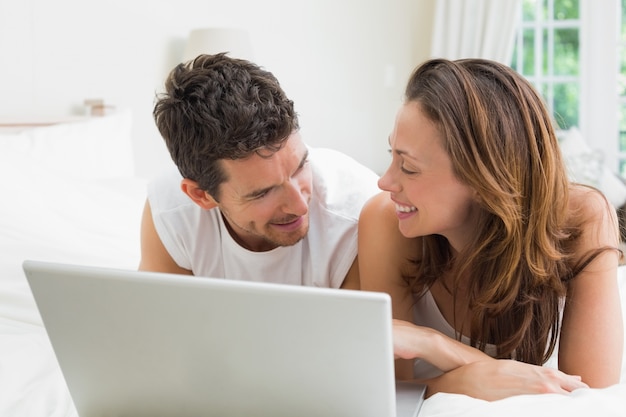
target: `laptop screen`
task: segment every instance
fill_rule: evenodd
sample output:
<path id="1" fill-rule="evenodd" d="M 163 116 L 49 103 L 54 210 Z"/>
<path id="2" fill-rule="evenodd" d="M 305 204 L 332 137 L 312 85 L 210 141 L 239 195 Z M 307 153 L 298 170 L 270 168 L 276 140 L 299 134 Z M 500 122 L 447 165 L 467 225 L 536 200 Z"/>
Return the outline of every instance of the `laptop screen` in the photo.
<path id="1" fill-rule="evenodd" d="M 282 415 L 315 416 L 358 416 L 394 417 L 396 412 L 390 298 L 382 293 L 257 283 L 29 261 L 25 261 L 23 267 L 79 416 L 101 415 L 166 416 L 278 416 Z"/>

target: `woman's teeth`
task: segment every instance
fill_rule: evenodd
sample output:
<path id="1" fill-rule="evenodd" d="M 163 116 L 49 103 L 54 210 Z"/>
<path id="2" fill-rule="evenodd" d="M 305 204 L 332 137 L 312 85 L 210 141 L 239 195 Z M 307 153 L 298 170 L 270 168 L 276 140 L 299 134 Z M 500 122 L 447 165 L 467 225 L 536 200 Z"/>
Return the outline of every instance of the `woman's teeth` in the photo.
<path id="1" fill-rule="evenodd" d="M 406 213 L 412 212 L 417 210 L 416 207 L 412 206 L 410 206 L 400 205 L 396 203 L 395 205 L 396 209 L 396 211 Z"/>

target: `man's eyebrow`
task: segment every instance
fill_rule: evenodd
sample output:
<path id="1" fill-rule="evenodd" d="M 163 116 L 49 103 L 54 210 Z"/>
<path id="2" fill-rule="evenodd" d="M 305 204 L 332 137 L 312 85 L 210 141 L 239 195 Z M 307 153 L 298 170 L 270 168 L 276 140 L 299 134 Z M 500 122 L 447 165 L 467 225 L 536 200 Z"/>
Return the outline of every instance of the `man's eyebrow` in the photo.
<path id="1" fill-rule="evenodd" d="M 244 199 L 253 199 L 266 193 L 270 191 L 274 188 L 275 188 L 275 185 L 273 185 L 268 187 L 256 190 L 254 190 L 244 195 L 243 196 Z M 294 173 L 298 171 L 305 165 L 307 161 L 309 156 L 309 152 L 308 149 L 307 149 L 297 168 Z"/>

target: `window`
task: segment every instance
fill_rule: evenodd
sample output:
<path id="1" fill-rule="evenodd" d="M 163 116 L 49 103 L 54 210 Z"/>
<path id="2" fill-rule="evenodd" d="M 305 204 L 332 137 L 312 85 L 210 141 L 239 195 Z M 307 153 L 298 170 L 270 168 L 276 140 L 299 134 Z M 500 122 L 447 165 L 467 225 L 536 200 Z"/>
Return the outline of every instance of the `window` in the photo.
<path id="1" fill-rule="evenodd" d="M 600 150 L 604 157 L 604 163 L 612 170 L 626 176 L 626 26 L 626 22 L 622 23 L 622 15 L 626 7 L 626 0 L 521 0 L 517 37 L 511 66 L 527 78 L 542 95 L 557 124 L 558 129 L 579 128 L 587 142 L 592 148 Z"/>
<path id="2" fill-rule="evenodd" d="M 532 83 L 543 96 L 548 107 L 554 116 L 559 128 L 566 129 L 572 126 L 579 126 L 580 102 L 580 81 L 579 77 L 580 61 L 580 8 L 578 0 L 522 0 L 522 9 L 512 66 Z"/>

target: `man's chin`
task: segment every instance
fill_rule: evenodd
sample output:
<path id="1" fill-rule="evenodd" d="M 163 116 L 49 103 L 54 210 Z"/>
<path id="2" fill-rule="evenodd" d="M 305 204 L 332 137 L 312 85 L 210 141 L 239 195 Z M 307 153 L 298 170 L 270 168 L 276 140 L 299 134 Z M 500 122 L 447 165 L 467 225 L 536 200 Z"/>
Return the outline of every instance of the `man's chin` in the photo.
<path id="1" fill-rule="evenodd" d="M 277 245 L 282 246 L 292 246 L 296 244 L 306 237 L 308 230 L 308 225 L 305 227 L 287 234 L 281 234 L 281 236 L 275 236 L 275 239 L 272 239 Z"/>
<path id="2" fill-rule="evenodd" d="M 305 238 L 306 234 L 306 232 L 299 234 L 296 236 L 291 236 L 282 243 L 281 246 L 291 246 L 295 245 Z"/>

